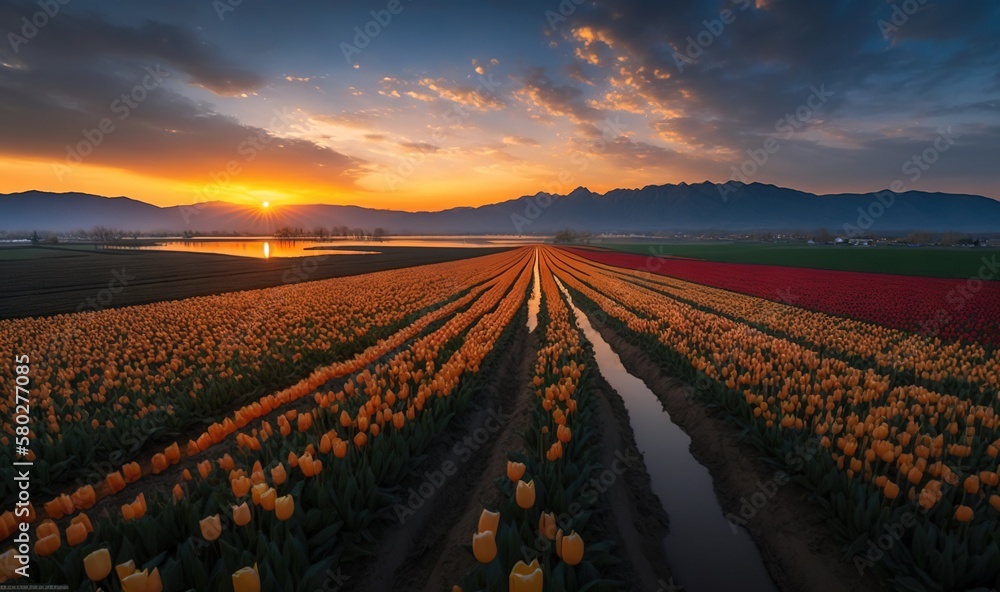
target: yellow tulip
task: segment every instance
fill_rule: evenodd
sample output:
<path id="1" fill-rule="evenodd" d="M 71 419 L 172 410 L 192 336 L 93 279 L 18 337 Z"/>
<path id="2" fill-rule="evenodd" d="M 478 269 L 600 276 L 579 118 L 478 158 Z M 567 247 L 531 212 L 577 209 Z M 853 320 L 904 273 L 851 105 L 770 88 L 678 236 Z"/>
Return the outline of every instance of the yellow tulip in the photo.
<path id="1" fill-rule="evenodd" d="M 495 534 L 498 530 L 500 515 L 500 512 L 492 512 L 484 508 L 480 516 L 478 523 L 478 532 L 493 531 Z"/>
<path id="2" fill-rule="evenodd" d="M 513 567 L 509 575 L 509 592 L 541 592 L 543 588 L 543 573 L 540 567 L 537 558 L 527 565 L 522 561 L 518 561 Z"/>
<path id="3" fill-rule="evenodd" d="M 110 574 L 111 568 L 111 560 L 109 551 L 106 547 L 87 554 L 84 559 L 84 565 L 86 574 L 89 579 L 96 582 L 105 578 Z"/>
<path id="4" fill-rule="evenodd" d="M 494 531 L 487 530 L 482 532 L 473 534 L 472 546 L 475 557 L 481 563 L 489 563 L 497 556 L 497 548 Z"/>
<path id="5" fill-rule="evenodd" d="M 218 514 L 204 518 L 200 521 L 200 525 L 202 536 L 208 541 L 215 541 L 221 534 L 222 529 L 221 520 Z"/>
<path id="6" fill-rule="evenodd" d="M 257 564 L 252 567 L 245 567 L 232 574 L 232 579 L 233 587 L 235 592 L 259 592 L 260 588 L 260 581 Z"/>
<path id="7" fill-rule="evenodd" d="M 526 483 L 523 481 L 518 481 L 515 496 L 517 505 L 523 509 L 528 509 L 534 506 L 536 494 L 535 489 L 535 485 L 533 480 Z"/>

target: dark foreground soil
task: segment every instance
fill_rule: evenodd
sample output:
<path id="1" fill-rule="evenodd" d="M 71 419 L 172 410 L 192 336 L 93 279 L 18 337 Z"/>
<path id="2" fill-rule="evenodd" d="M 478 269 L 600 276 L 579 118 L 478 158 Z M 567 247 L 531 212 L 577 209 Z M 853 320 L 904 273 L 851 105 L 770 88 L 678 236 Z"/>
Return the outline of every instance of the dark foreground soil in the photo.
<path id="1" fill-rule="evenodd" d="M 808 491 L 793 483 L 779 487 L 774 497 L 746 522 L 745 527 L 758 547 L 772 579 L 783 592 L 877 592 L 886 590 L 872 574 L 861 576 L 852 564 L 842 558 L 841 547 L 808 499 Z M 644 382 L 657 396 L 673 419 L 692 439 L 691 452 L 711 473 L 716 493 L 725 512 L 739 516 L 741 504 L 759 490 L 759 484 L 774 479 L 775 468 L 765 463 L 758 452 L 740 439 L 739 431 L 719 413 L 712 413 L 696 400 L 689 399 L 683 385 L 663 374 L 656 363 L 643 352 L 591 316 L 590 321 L 620 357 L 626 369 Z"/>
<path id="2" fill-rule="evenodd" d="M 0 319 L 49 315 L 134 305 L 235 291 L 264 288 L 302 281 L 312 281 L 443 262 L 481 256 L 508 250 L 503 248 L 396 247 L 378 245 L 379 254 L 331 255 L 318 251 L 311 257 L 258 259 L 215 254 L 128 250 L 89 251 L 51 248 L 60 255 L 0 261 Z M 369 250 L 343 246 L 343 250 Z"/>
<path id="3" fill-rule="evenodd" d="M 459 468 L 422 506 L 388 529 L 370 564 L 353 571 L 368 591 L 399 590 L 435 592 L 451 589 L 476 561 L 467 549 L 484 504 L 492 502 L 498 494 L 494 481 L 504 476 L 507 451 L 522 448 L 521 435 L 526 426 L 532 402 L 531 375 L 538 339 L 522 326 L 497 368 L 494 380 L 477 396 L 478 407 L 460 419 L 437 443 L 419 472 L 406 487 L 417 488 L 428 479 L 423 473 L 437 471 L 449 460 Z M 619 546 L 617 553 L 623 563 L 609 577 L 625 582 L 625 589 L 656 591 L 671 579 L 661 550 L 667 519 L 650 487 L 645 467 L 639 459 L 601 497 L 602 512 L 597 519 Z M 604 464 L 609 467 L 619 452 L 628 457 L 640 459 L 624 407 L 618 395 L 597 376 L 597 403 L 603 430 Z M 486 440 L 470 455 L 457 455 L 455 447 L 477 432 Z M 499 411 L 504 420 L 500 429 L 493 429 L 492 410 Z"/>

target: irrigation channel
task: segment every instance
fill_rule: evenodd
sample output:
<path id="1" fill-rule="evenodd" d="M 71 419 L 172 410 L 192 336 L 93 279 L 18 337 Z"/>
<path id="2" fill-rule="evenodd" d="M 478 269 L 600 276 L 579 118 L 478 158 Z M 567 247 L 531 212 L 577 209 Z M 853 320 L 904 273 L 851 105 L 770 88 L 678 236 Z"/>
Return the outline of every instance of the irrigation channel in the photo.
<path id="1" fill-rule="evenodd" d="M 675 424 L 656 396 L 644 383 L 625 369 L 619 357 L 575 305 L 568 290 L 556 279 L 586 337 L 591 342 L 600 373 L 624 401 L 639 450 L 643 453 L 653 490 L 662 503 L 670 521 L 669 531 L 664 540 L 665 551 L 676 582 L 689 592 L 712 592 L 720 590 L 740 590 L 746 592 L 773 592 L 777 590 L 766 570 L 759 552 L 749 535 L 743 528 L 734 526 L 727 520 L 716 496 L 708 469 L 697 461 L 690 452 L 691 438 Z"/>

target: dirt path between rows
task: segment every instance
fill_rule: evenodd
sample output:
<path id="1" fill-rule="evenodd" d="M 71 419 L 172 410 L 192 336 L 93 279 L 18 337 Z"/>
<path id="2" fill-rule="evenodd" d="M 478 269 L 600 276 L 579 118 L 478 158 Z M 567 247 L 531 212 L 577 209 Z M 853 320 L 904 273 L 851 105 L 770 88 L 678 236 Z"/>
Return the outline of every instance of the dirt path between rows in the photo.
<path id="1" fill-rule="evenodd" d="M 410 489 L 418 493 L 413 504 L 404 499 L 401 520 L 386 530 L 373 554 L 374 560 L 358 572 L 359 581 L 365 582 L 364 589 L 374 591 L 419 590 L 449 590 L 468 570 L 474 560 L 461 546 L 470 544 L 484 502 L 491 501 L 497 492 L 492 480 L 502 475 L 506 462 L 506 450 L 520 448 L 520 434 L 527 425 L 529 409 L 528 385 L 537 342 L 535 334 L 529 334 L 522 321 L 515 320 L 519 325 L 512 342 L 480 392 L 475 395 L 475 407 L 461 416 L 436 440 L 418 473 L 404 484 L 405 498 L 410 498 Z M 433 485 L 433 493 L 427 500 L 419 495 L 421 485 L 428 492 Z M 441 481 L 426 477 L 427 472 L 446 477 Z M 454 467 L 450 475 L 443 474 L 446 466 Z"/>
<path id="2" fill-rule="evenodd" d="M 808 499 L 808 491 L 793 483 L 787 483 L 744 524 L 761 553 L 762 558 L 774 582 L 784 592 L 883 592 L 887 589 L 871 573 L 862 577 L 850 562 L 842 560 L 842 548 Z M 691 451 L 695 458 L 709 469 L 717 496 L 725 512 L 739 516 L 741 505 L 759 490 L 759 484 L 774 479 L 775 468 L 765 463 L 758 452 L 740 439 L 739 430 L 727 421 L 721 413 L 712 413 L 696 401 L 689 399 L 682 384 L 661 373 L 659 366 L 639 348 L 628 342 L 593 316 L 588 315 L 592 324 L 620 357 L 627 371 L 642 380 L 657 396 L 672 418 L 691 438 Z"/>
<path id="3" fill-rule="evenodd" d="M 431 451 L 419 477 L 406 484 L 406 489 L 419 487 L 425 480 L 424 471 L 435 471 L 451 460 L 459 470 L 436 490 L 435 495 L 400 524 L 391 527 L 373 556 L 378 558 L 358 574 L 368 590 L 422 590 L 426 592 L 448 590 L 468 572 L 476 560 L 462 547 L 469 544 L 484 504 L 493 502 L 498 494 L 494 481 L 504 474 L 507 451 L 523 448 L 522 436 L 533 404 L 531 380 L 538 338 L 522 326 L 480 400 L 480 408 L 461 418 L 454 429 L 449 429 Z M 616 555 L 623 561 L 615 571 L 605 576 L 624 582 L 627 589 L 652 591 L 669 589 L 670 574 L 661 546 L 668 519 L 649 484 L 649 478 L 636 446 L 623 401 L 598 374 L 594 383 L 596 391 L 594 399 L 602 425 L 603 465 L 610 468 L 617 458 L 634 459 L 625 472 L 599 498 L 602 509 L 595 519 L 617 544 Z M 455 446 L 483 429 L 490 437 L 469 457 L 455 455 Z M 501 429 L 491 432 L 488 424 L 490 408 L 501 410 L 505 420 Z"/>
<path id="4" fill-rule="evenodd" d="M 600 503 L 610 511 L 599 515 L 598 522 L 609 532 L 609 536 L 617 543 L 616 554 L 622 561 L 615 578 L 625 583 L 625 589 L 647 591 L 670 590 L 672 579 L 663 544 L 668 525 L 668 517 L 658 497 L 653 493 L 649 475 L 636 444 L 628 414 L 620 395 L 598 374 L 594 380 L 597 391 L 595 401 L 602 429 L 603 464 L 606 469 L 615 466 L 616 461 L 628 460 L 627 469 L 603 494 Z"/>

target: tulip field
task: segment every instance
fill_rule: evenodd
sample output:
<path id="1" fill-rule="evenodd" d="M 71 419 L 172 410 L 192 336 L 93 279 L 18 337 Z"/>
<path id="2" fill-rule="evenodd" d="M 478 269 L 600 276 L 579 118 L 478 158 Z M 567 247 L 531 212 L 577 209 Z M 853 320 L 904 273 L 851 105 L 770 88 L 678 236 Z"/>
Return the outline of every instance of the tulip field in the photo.
<path id="1" fill-rule="evenodd" d="M 663 374 L 698 388 L 690 404 L 718 409 L 756 455 L 778 464 L 807 443 L 821 451 L 801 466 L 786 467 L 844 552 L 829 561 L 863 562 L 868 576 L 898 591 L 991 589 L 1000 585 L 1000 326 L 1000 285 L 992 281 L 934 336 L 918 332 L 920 315 L 937 308 L 944 280 L 898 276 L 885 291 L 856 274 L 785 268 L 750 276 L 702 262 L 680 260 L 644 267 L 634 255 L 536 245 L 470 259 L 305 283 L 91 312 L 0 321 L 4 392 L 13 393 L 22 353 L 30 356 L 30 452 L 17 453 L 15 425 L 6 421 L 0 449 L 0 581 L 62 584 L 71 590 L 146 591 L 368 590 L 362 574 L 380 566 L 382 546 L 408 488 L 429 469 L 436 447 L 462 437 L 462 419 L 475 409 L 487 387 L 502 378 L 519 381 L 520 392 L 500 392 L 500 397 L 525 399 L 516 446 L 502 451 L 504 460 L 482 468 L 493 494 L 466 501 L 479 520 L 461 541 L 414 541 L 413 547 L 441 545 L 455 589 L 537 592 L 621 590 L 629 560 L 617 539 L 623 511 L 585 485 L 605 467 L 601 434 L 609 427 L 597 404 L 607 394 L 589 344 L 566 297 L 647 356 Z M 527 376 L 503 377 L 502 364 L 521 353 L 533 286 L 541 294 Z M 31 504 L 18 506 L 17 462 L 31 462 Z M 32 570 L 26 579 L 17 573 L 20 532 L 29 532 Z M 868 550 L 886 532 L 900 533 L 875 559 Z M 18 408 L 13 394 L 0 401 L 0 413 L 11 418 Z M 439 508 L 433 519 L 458 519 L 462 509 Z M 775 299 L 781 289 L 797 298 Z"/>

